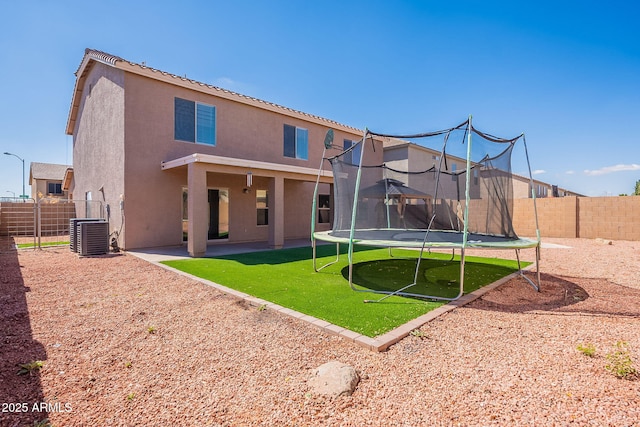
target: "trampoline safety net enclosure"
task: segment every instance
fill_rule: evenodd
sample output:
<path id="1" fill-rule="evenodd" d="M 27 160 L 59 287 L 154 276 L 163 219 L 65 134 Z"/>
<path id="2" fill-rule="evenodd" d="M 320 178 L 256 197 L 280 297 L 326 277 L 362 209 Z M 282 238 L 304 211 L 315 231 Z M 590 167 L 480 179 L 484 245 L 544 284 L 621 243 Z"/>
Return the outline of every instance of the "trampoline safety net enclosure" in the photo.
<path id="1" fill-rule="evenodd" d="M 464 254 L 466 248 L 492 248 L 509 249 L 536 248 L 537 284 L 524 275 L 520 268 L 520 273 L 535 289 L 539 290 L 539 258 L 540 236 L 537 230 L 535 239 L 522 239 L 517 236 L 513 224 L 513 190 L 512 155 L 517 152 L 522 158 L 520 164 L 526 165 L 530 189 L 534 189 L 524 134 L 509 139 L 497 137 L 480 131 L 474 127 L 470 118 L 456 127 L 439 131 L 405 135 L 384 134 L 366 130 L 362 139 L 345 148 L 345 144 L 334 145 L 332 129 L 327 132 L 323 159 L 330 162 L 333 173 L 333 228 L 328 231 L 315 231 L 316 218 L 317 184 L 312 215 L 312 239 L 314 250 L 314 267 L 317 271 L 315 255 L 316 240 L 348 244 L 349 282 L 353 289 L 352 277 L 354 245 L 385 247 L 406 247 L 420 249 L 420 254 L 416 259 L 416 274 L 424 251 L 435 247 L 461 250 L 460 293 L 453 298 L 410 293 L 410 289 L 416 281 L 397 291 L 382 293 L 451 300 L 459 298 L 464 292 Z M 410 157 L 402 149 L 412 144 L 425 147 L 430 150 L 416 150 Z M 535 192 L 531 190 L 534 206 L 532 221 L 538 229 L 535 206 Z M 386 148 L 384 158 L 381 152 L 381 140 Z M 339 154 L 326 157 L 330 150 Z"/>

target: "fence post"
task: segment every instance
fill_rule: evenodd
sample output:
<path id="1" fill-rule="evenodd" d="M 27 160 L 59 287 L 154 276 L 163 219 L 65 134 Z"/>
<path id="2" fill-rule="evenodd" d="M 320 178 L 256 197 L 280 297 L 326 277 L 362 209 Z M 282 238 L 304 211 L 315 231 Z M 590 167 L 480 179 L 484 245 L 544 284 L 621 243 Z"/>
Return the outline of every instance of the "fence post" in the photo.
<path id="1" fill-rule="evenodd" d="M 40 203 L 42 199 L 37 200 L 37 206 L 38 207 L 34 206 L 34 227 L 37 223 L 37 248 L 41 250 L 41 223 L 40 219 L 42 218 L 41 211 L 41 203 Z M 34 235 L 34 237 L 34 250 L 36 246 L 35 237 Z"/>

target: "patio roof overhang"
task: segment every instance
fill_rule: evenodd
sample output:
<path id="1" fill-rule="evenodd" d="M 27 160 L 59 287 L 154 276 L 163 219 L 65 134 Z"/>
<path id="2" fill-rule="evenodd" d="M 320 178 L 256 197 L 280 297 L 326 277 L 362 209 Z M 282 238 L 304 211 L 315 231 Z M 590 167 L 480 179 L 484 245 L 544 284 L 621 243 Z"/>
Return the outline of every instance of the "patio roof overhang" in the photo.
<path id="1" fill-rule="evenodd" d="M 288 179 L 294 179 L 308 181 L 315 181 L 318 176 L 318 170 L 311 168 L 267 162 L 211 155 L 198 153 L 194 154 L 161 163 L 161 169 L 166 170 L 183 167 L 192 163 L 197 163 L 209 165 L 217 172 L 237 174 L 245 174 L 248 170 L 263 176 L 271 177 L 274 176 L 282 176 Z M 320 182 L 327 183 L 333 183 L 333 177 L 332 170 L 320 170 Z"/>
<path id="2" fill-rule="evenodd" d="M 162 170 L 180 169 L 185 168 L 187 172 L 188 195 L 188 233 L 187 243 L 189 255 L 196 257 L 206 254 L 207 232 L 209 217 L 209 208 L 206 195 L 208 173 L 215 173 L 241 175 L 246 174 L 249 183 L 249 176 L 269 177 L 269 245 L 275 248 L 283 247 L 284 240 L 284 227 L 285 191 L 284 184 L 285 180 L 293 180 L 311 182 L 318 180 L 323 183 L 332 184 L 334 175 L 328 170 L 322 170 L 292 165 L 218 156 L 198 153 L 193 154 L 160 163 Z"/>

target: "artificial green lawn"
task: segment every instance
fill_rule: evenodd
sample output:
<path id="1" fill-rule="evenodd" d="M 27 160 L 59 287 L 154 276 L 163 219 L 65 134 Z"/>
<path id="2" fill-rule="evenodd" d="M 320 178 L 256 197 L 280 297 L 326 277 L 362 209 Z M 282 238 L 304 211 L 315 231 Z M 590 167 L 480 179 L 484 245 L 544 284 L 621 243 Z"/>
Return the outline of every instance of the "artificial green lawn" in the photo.
<path id="1" fill-rule="evenodd" d="M 41 242 L 40 245 L 41 247 L 50 246 L 58 246 L 69 245 L 69 241 L 59 241 L 55 242 Z M 22 243 L 17 245 L 18 249 L 30 248 L 34 247 L 34 243 Z"/>
<path id="2" fill-rule="evenodd" d="M 378 299 L 384 295 L 367 292 L 354 292 L 348 284 L 348 259 L 343 246 L 339 262 L 316 273 L 313 269 L 311 247 L 257 252 L 216 257 L 169 261 L 162 262 L 174 268 L 323 320 L 369 337 L 378 336 L 440 306 L 446 302 L 394 296 L 386 299 L 380 303 L 364 303 L 364 299 Z M 387 249 L 368 249 L 354 252 L 353 283 L 360 289 L 395 290 L 413 282 L 417 255 L 416 251 L 394 249 L 391 259 Z M 406 291 L 454 298 L 459 290 L 459 257 L 451 261 L 451 254 L 432 253 L 422 260 L 417 285 Z M 471 292 L 516 271 L 518 264 L 514 261 L 466 256 L 465 265 L 465 293 Z M 318 247 L 318 266 L 335 260 L 335 245 L 323 245 Z"/>

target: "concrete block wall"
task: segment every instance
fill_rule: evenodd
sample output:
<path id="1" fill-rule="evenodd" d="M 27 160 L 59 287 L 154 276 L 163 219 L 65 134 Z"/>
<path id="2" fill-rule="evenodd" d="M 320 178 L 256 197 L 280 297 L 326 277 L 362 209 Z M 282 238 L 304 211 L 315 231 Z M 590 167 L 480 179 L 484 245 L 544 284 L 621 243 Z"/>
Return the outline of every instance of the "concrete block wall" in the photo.
<path id="1" fill-rule="evenodd" d="M 578 221 L 578 236 L 586 238 L 603 238 L 615 240 L 640 240 L 640 196 L 621 196 L 619 197 L 603 197 L 579 198 L 577 213 Z"/>
<path id="2" fill-rule="evenodd" d="M 536 199 L 539 229 L 542 237 L 585 238 L 601 238 L 615 240 L 631 240 L 640 241 L 640 196 L 621 196 L 617 197 L 579 197 L 545 198 Z M 532 220 L 534 207 L 532 199 L 515 199 L 514 204 L 514 227 L 518 235 L 524 237 L 535 237 L 535 226 Z"/>
<path id="3" fill-rule="evenodd" d="M 569 197 L 536 199 L 540 232 L 542 237 L 585 238 L 601 238 L 615 240 L 625 240 L 640 241 L 640 196 L 619 196 L 617 197 Z M 2 202 L 0 206 L 0 235 L 31 235 L 35 234 L 34 219 L 34 203 L 8 203 Z M 532 199 L 514 199 L 514 224 L 515 232 L 522 237 L 535 237 L 534 206 Z M 55 232 L 68 226 L 69 218 L 76 216 L 75 208 L 72 203 L 67 206 L 60 205 L 43 206 L 43 222 L 50 225 L 43 227 L 43 234 Z"/>
<path id="4" fill-rule="evenodd" d="M 577 222 L 576 210 L 577 202 L 576 197 L 565 197 L 563 198 L 541 198 L 536 200 L 539 228 L 542 236 L 553 237 L 566 237 L 573 238 L 577 237 Z M 535 237 L 534 204 L 532 199 L 514 199 L 514 227 L 518 235 L 522 236 Z"/>
<path id="5" fill-rule="evenodd" d="M 32 236 L 35 232 L 35 204 L 30 202 L 24 203 L 2 202 L 0 205 L 0 236 Z"/>

